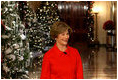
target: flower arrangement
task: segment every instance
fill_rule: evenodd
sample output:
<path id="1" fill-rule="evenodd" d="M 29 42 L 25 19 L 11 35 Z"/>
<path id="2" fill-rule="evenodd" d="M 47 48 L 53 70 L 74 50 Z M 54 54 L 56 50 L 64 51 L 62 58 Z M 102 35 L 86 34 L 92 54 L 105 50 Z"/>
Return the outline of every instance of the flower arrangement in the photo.
<path id="1" fill-rule="evenodd" d="M 103 25 L 103 29 L 106 30 L 111 30 L 115 29 L 115 26 L 113 21 L 111 20 L 106 21 Z"/>

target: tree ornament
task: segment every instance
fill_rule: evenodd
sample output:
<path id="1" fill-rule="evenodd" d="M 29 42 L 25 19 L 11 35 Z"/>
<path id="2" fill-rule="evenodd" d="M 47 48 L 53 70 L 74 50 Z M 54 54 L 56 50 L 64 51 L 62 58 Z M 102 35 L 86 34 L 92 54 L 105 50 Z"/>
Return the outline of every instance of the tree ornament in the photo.
<path id="1" fill-rule="evenodd" d="M 20 36 L 22 40 L 25 40 L 26 38 L 27 37 L 23 34 L 20 35 Z"/>

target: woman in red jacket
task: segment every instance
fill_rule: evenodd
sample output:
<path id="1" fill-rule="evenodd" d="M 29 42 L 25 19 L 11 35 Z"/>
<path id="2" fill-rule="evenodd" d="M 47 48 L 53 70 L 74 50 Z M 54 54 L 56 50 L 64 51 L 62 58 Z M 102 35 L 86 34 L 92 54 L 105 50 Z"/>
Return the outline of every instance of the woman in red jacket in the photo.
<path id="1" fill-rule="evenodd" d="M 45 54 L 43 60 L 42 66 L 41 77 L 39 78 L 44 79 L 83 79 L 83 70 L 81 58 L 79 54 L 77 49 L 73 48 L 68 45 L 67 46 L 68 42 L 69 36 L 72 31 L 72 30 L 66 23 L 62 22 L 57 22 L 53 24 L 51 28 L 50 33 L 51 37 L 56 40 L 56 42 L 52 48 L 46 53 Z"/>

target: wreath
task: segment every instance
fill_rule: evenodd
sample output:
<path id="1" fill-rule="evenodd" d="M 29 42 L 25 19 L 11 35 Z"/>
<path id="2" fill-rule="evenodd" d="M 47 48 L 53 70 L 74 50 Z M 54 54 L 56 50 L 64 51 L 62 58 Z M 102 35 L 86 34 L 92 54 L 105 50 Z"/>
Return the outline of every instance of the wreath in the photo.
<path id="1" fill-rule="evenodd" d="M 113 21 L 111 20 L 106 21 L 103 25 L 103 29 L 106 30 L 111 30 L 115 29 L 115 26 Z"/>

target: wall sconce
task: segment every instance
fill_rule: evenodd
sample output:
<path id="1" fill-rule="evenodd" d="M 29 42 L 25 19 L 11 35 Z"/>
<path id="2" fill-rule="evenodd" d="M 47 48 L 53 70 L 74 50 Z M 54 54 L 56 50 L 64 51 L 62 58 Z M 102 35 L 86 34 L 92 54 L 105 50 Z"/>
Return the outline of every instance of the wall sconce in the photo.
<path id="1" fill-rule="evenodd" d="M 92 9 L 93 14 L 94 13 L 98 13 L 100 11 L 100 7 L 96 6 L 95 5 Z"/>

